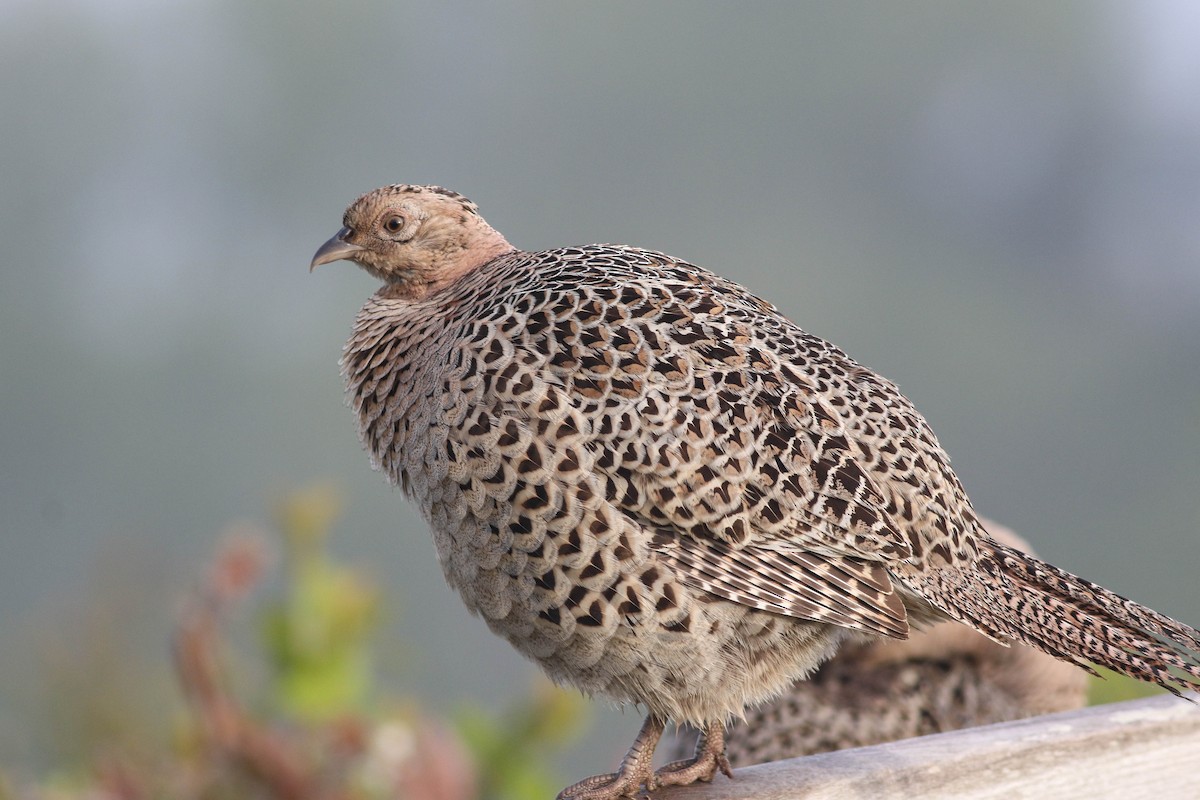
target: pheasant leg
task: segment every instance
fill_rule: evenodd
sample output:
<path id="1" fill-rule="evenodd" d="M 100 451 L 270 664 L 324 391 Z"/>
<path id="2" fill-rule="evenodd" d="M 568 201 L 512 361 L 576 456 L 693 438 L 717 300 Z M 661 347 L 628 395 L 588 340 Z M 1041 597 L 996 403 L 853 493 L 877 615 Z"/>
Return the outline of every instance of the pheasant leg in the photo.
<path id="1" fill-rule="evenodd" d="M 562 790 L 555 800 L 613 800 L 636 797 L 643 785 L 648 792 L 657 786 L 656 776 L 651 767 L 654 751 L 665 727 L 664 721 L 651 714 L 646 719 L 633 744 L 623 759 L 617 772 L 589 777 Z"/>
<path id="2" fill-rule="evenodd" d="M 673 762 L 656 771 L 655 778 L 658 784 L 663 786 L 684 785 L 698 781 L 709 782 L 714 778 L 718 770 L 732 778 L 731 766 L 725 754 L 725 735 L 723 722 L 713 722 L 706 726 L 697 742 L 695 753 L 692 758 Z"/>

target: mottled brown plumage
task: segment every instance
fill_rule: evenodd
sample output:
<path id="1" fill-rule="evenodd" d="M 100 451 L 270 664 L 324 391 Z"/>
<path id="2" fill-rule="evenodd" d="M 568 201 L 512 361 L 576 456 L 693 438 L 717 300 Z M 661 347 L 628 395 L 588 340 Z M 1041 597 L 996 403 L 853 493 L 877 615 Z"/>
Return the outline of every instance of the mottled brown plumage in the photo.
<path id="1" fill-rule="evenodd" d="M 519 252 L 481 218 L 473 204 L 445 188 L 398 185 L 369 192 L 347 209 L 343 229 L 317 252 L 312 264 L 352 259 L 385 283 L 360 311 L 342 362 L 352 408 L 373 463 L 413 499 L 429 521 L 444 574 L 471 610 L 557 681 L 646 707 L 648 720 L 620 771 L 567 787 L 565 798 L 615 798 L 658 785 L 708 779 L 728 766 L 722 753 L 725 721 L 776 695 L 828 658 L 851 631 L 903 639 L 912 626 L 949 616 L 1001 641 L 1017 641 L 1085 666 L 1089 660 L 1175 690 L 1200 684 L 1200 633 L 987 537 L 932 430 L 897 388 L 733 282 L 661 253 L 610 244 Z M 651 773 L 648 761 L 667 719 L 695 724 L 707 733 L 694 761 Z"/>
<path id="2" fill-rule="evenodd" d="M 1086 674 L 1072 665 L 1022 645 L 1004 646 L 957 622 L 945 621 L 912 633 L 907 640 L 890 638 L 844 644 L 835 656 L 774 700 L 750 709 L 726 731 L 727 758 L 736 767 L 889 741 L 1079 708 L 1086 703 Z M 1004 545 L 1029 552 L 1028 545 L 1006 527 L 984 520 L 988 535 Z M 696 731 L 682 728 L 670 741 L 670 751 L 681 758 L 695 749 Z"/>

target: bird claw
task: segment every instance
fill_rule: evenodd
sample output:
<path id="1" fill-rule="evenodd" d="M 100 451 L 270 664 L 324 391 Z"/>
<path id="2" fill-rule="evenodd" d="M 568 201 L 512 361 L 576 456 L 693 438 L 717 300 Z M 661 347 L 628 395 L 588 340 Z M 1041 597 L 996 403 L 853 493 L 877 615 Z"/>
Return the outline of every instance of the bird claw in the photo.
<path id="1" fill-rule="evenodd" d="M 629 770 L 593 776 L 582 780 L 565 788 L 557 795 L 556 800 L 618 800 L 622 798 L 643 798 L 649 800 L 649 792 L 657 787 L 656 775 L 647 768 L 636 771 Z M 644 786 L 645 792 L 640 791 Z"/>
<path id="2" fill-rule="evenodd" d="M 719 753 L 706 752 L 693 758 L 673 762 L 661 768 L 654 774 L 659 785 L 664 786 L 686 785 L 696 782 L 711 782 L 719 770 L 729 778 L 733 778 L 731 765 L 723 752 Z"/>
<path id="3" fill-rule="evenodd" d="M 663 786 L 686 785 L 699 781 L 711 782 L 719 770 L 732 779 L 732 769 L 725 752 L 724 727 L 719 724 L 708 725 L 703 733 L 692 758 L 673 762 L 659 769 L 654 775 L 658 784 Z"/>
<path id="4" fill-rule="evenodd" d="M 732 768 L 724 752 L 723 740 L 717 745 L 720 749 L 707 747 L 692 758 L 673 762 L 653 772 L 641 764 L 633 769 L 589 777 L 562 790 L 555 800 L 618 800 L 622 798 L 639 798 L 643 800 L 650 800 L 649 792 L 659 787 L 688 785 L 697 782 L 711 782 L 719 770 L 732 779 Z"/>
<path id="5" fill-rule="evenodd" d="M 571 785 L 561 791 L 555 800 L 616 800 L 623 798 L 649 797 L 648 793 L 657 787 L 659 783 L 656 775 L 650 767 L 655 747 L 662 733 L 664 722 L 653 715 L 649 715 L 617 772 L 593 776 Z M 646 794 L 641 793 L 644 786 Z"/>
<path id="6" fill-rule="evenodd" d="M 655 772 L 650 765 L 655 746 L 663 730 L 663 722 L 652 715 L 647 717 L 642 729 L 623 761 L 619 771 L 587 778 L 562 790 L 555 800 L 619 800 L 623 798 L 649 798 L 649 793 L 659 787 L 687 785 L 698 781 L 711 782 L 719 770 L 732 779 L 732 770 L 725 753 L 724 725 L 720 723 L 710 723 L 703 731 L 692 758 L 671 763 Z"/>

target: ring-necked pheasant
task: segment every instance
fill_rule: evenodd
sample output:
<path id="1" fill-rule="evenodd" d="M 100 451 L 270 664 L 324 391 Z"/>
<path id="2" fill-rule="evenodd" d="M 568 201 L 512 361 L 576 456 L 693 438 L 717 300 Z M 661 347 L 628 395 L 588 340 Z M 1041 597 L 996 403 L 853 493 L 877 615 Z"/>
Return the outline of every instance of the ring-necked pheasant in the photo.
<path id="1" fill-rule="evenodd" d="M 1090 661 L 1176 691 L 1200 686 L 1200 632 L 988 537 L 930 427 L 896 386 L 788 320 L 773 305 L 713 273 L 661 253 L 617 245 L 590 245 L 528 253 L 513 248 L 462 195 L 436 186 L 393 185 L 367 193 L 346 209 L 343 228 L 317 251 L 311 266 L 347 258 L 385 284 L 361 309 L 341 362 L 351 402 L 373 463 L 414 500 L 429 521 L 443 573 L 473 612 L 559 682 L 647 708 L 646 721 L 618 772 L 586 779 L 562 791 L 561 798 L 605 800 L 730 772 L 722 741 L 725 721 L 778 694 L 826 660 L 852 631 L 903 639 L 914 626 L 950 617 L 1002 642 L 1018 642 L 1087 668 Z M 694 758 L 653 771 L 650 759 L 667 720 L 690 723 L 702 731 Z"/>

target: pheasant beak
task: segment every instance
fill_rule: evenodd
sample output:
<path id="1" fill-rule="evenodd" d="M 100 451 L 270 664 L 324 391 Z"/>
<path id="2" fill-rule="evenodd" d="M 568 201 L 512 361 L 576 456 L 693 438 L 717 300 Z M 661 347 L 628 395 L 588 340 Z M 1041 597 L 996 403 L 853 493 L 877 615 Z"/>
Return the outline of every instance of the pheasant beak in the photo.
<path id="1" fill-rule="evenodd" d="M 310 264 L 310 273 L 317 266 L 341 260 L 352 258 L 353 254 L 365 248 L 346 241 L 346 237 L 350 234 L 349 228 L 343 227 L 340 231 L 322 245 L 316 252 Z"/>

